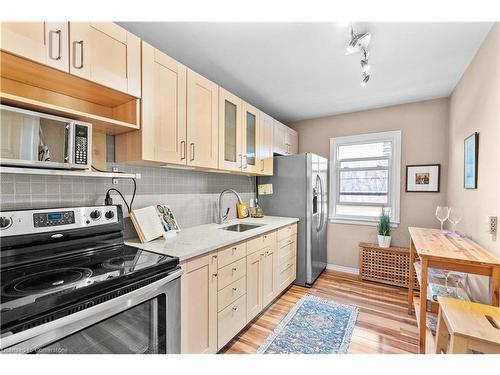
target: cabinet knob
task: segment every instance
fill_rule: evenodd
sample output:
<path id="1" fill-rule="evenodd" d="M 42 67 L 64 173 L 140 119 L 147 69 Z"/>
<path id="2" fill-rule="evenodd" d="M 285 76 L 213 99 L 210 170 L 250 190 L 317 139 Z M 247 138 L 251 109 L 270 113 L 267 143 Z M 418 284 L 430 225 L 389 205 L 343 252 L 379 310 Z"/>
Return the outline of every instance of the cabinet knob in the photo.
<path id="1" fill-rule="evenodd" d="M 235 267 L 233 268 L 232 269 L 233 272 L 237 270 L 237 268 Z"/>
<path id="2" fill-rule="evenodd" d="M 237 309 L 237 307 L 233 307 L 233 311 L 236 311 Z"/>
<path id="3" fill-rule="evenodd" d="M 217 259 L 217 255 L 213 255 L 212 257 L 213 259 Z"/>
<path id="4" fill-rule="evenodd" d="M 233 287 L 232 290 L 235 291 L 238 289 L 235 287 Z"/>
<path id="5" fill-rule="evenodd" d="M 218 273 L 213 273 L 213 277 L 217 277 L 218 275 Z"/>

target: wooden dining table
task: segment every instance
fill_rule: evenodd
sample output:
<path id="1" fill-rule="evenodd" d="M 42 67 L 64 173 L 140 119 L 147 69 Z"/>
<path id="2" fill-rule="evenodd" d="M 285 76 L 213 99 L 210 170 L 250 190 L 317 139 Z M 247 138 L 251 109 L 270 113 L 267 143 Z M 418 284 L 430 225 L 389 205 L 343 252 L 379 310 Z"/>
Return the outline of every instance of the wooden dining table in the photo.
<path id="1" fill-rule="evenodd" d="M 427 313 L 427 291 L 428 271 L 430 267 L 437 269 L 462 272 L 489 277 L 489 292 L 490 304 L 494 306 L 500 306 L 500 259 L 470 239 L 448 231 L 443 231 L 436 229 L 410 227 L 410 267 L 414 265 L 416 258 L 420 259 L 421 266 L 420 287 L 420 297 L 414 298 L 414 288 L 408 288 L 408 314 L 412 315 L 414 306 L 419 330 L 419 353 L 426 353 L 427 329 L 426 325 Z M 414 273 L 410 268 L 409 276 L 409 285 L 413 285 Z"/>

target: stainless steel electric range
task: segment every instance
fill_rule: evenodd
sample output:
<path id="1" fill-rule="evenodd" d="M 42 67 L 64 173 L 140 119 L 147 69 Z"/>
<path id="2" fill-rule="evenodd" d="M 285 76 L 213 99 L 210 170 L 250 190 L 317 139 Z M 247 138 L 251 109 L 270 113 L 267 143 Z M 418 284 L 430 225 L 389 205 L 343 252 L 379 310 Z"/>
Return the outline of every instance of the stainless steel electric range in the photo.
<path id="1" fill-rule="evenodd" d="M 0 271 L 1 276 L 0 323 L 0 350 L 4 353 L 180 353 L 180 277 L 182 273 L 178 258 L 149 252 L 123 245 L 123 218 L 120 206 L 96 206 L 88 207 L 9 211 L 0 213 L 0 242 L 1 248 Z"/>

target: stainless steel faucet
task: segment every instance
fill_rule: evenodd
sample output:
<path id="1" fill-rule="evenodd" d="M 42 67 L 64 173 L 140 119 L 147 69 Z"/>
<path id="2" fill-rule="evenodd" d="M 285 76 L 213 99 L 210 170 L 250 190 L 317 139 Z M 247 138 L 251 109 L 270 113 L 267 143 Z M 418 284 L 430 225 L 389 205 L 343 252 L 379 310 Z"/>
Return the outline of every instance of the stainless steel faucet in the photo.
<path id="1" fill-rule="evenodd" d="M 223 216 L 222 211 L 222 198 L 225 193 L 232 193 L 237 197 L 238 201 L 239 204 L 243 203 L 241 196 L 234 190 L 232 189 L 226 189 L 220 193 L 218 203 L 218 213 L 219 215 L 218 220 L 218 224 L 222 224 L 227 218 L 231 208 L 227 208 L 226 212 Z"/>

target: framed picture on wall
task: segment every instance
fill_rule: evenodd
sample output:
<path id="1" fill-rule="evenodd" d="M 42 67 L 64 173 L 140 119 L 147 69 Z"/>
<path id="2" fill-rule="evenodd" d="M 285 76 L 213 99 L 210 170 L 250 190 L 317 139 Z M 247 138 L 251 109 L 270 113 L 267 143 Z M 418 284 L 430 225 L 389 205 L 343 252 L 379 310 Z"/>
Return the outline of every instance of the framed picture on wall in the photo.
<path id="1" fill-rule="evenodd" d="M 476 189 L 477 187 L 478 175 L 477 177 L 478 157 L 478 146 L 479 134 L 475 132 L 464 140 L 464 188 L 469 189 Z"/>
<path id="2" fill-rule="evenodd" d="M 428 165 L 406 165 L 406 192 L 440 192 L 440 164 L 430 164 Z"/>

